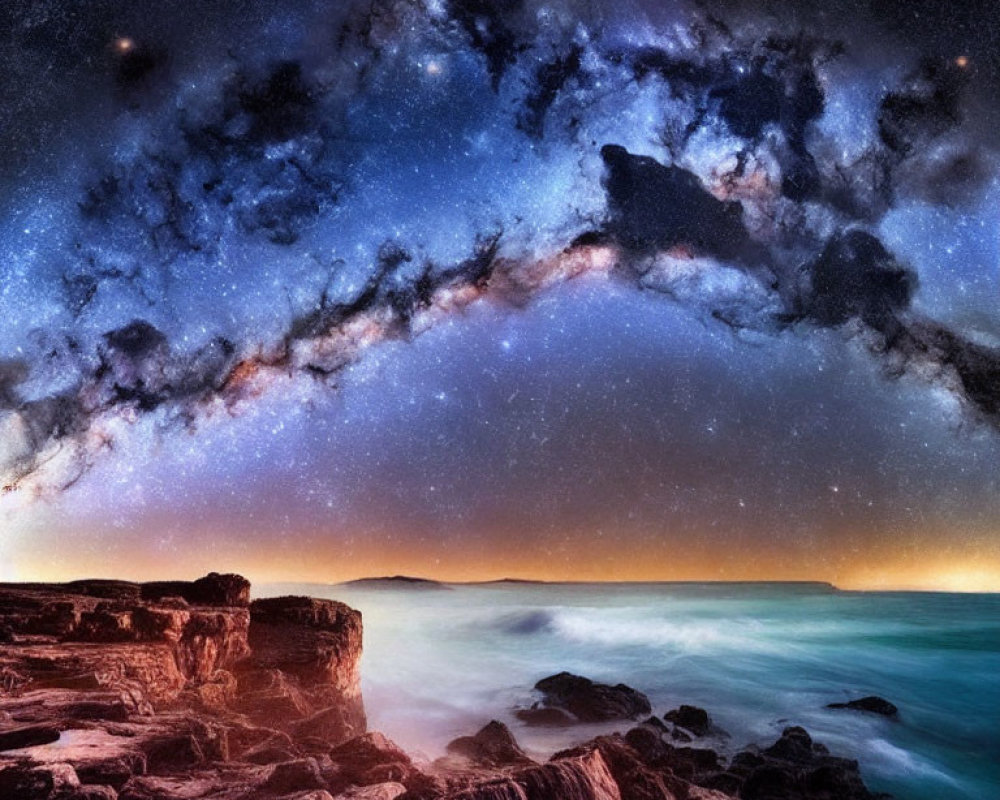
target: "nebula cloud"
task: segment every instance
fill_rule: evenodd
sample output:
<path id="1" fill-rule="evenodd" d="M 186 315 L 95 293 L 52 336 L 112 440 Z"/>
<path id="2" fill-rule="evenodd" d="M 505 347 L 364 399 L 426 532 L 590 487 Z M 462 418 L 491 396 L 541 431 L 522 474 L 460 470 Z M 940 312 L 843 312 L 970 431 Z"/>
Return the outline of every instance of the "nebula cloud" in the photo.
<path id="1" fill-rule="evenodd" d="M 209 415 L 240 413 L 278 377 L 336 385 L 341 372 L 383 341 L 410 339 L 477 302 L 521 307 L 563 281 L 587 274 L 665 295 L 737 335 L 801 336 L 832 327 L 863 343 L 889 376 L 909 375 L 949 392 L 973 418 L 1000 429 L 1000 347 L 982 332 L 959 329 L 913 306 L 922 278 L 906 253 L 894 253 L 879 231 L 886 216 L 912 203 L 945 207 L 975 203 L 996 175 L 996 149 L 965 120 L 980 96 L 968 59 L 924 54 L 902 73 L 885 72 L 885 89 L 832 107 L 829 96 L 851 85 L 852 43 L 837 36 L 678 5 L 675 21 L 644 8 L 531 2 L 379 0 L 362 4 L 304 4 L 269 14 L 251 3 L 240 7 L 248 29 L 226 28 L 184 47 L 178 18 L 118 19 L 115 3 L 104 3 L 75 38 L 76 57 L 55 45 L 69 22 L 52 3 L 37 14 L 10 12 L 20 52 L 3 55 L 25 88 L 4 104 L 27 120 L 59 119 L 53 108 L 29 98 L 39 63 L 65 67 L 65 86 L 100 86 L 96 111 L 113 119 L 106 126 L 83 108 L 77 126 L 53 123 L 40 135 L 66 166 L 58 178 L 32 159 L 26 123 L 7 125 L 8 147 L 27 161 L 5 164 L 7 185 L 21 185 L 2 242 L 8 290 L 0 301 L 7 319 L 0 370 L 0 474 L 6 490 L 45 493 L 70 487 L 138 420 L 153 419 L 162 431 L 193 430 Z M 843 117 L 853 114 L 870 120 L 860 147 Z M 109 20 L 130 21 L 139 32 L 115 31 Z"/>

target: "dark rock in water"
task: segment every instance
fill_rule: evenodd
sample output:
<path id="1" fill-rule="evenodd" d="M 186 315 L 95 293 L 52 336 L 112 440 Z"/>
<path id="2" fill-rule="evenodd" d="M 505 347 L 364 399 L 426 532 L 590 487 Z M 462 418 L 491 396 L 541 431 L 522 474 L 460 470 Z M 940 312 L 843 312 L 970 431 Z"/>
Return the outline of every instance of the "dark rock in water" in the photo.
<path id="1" fill-rule="evenodd" d="M 826 747 L 813 741 L 807 731 L 800 727 L 788 727 L 774 744 L 760 752 L 753 749 L 744 750 L 733 758 L 728 772 L 743 780 L 739 795 L 742 800 L 826 800 L 831 797 L 840 800 L 876 800 L 877 796 L 867 790 L 861 778 L 856 761 L 830 755 Z"/>
<path id="2" fill-rule="evenodd" d="M 574 724 L 575 720 L 566 712 L 558 708 L 534 706 L 532 708 L 516 710 L 515 716 L 520 720 L 530 726 L 543 727 L 562 727 Z"/>
<path id="3" fill-rule="evenodd" d="M 487 767 L 498 767 L 520 765 L 528 765 L 536 763 L 527 756 L 517 743 L 510 730 L 502 723 L 494 719 L 473 736 L 458 737 L 447 745 L 447 751 L 465 757 L 475 764 Z"/>
<path id="4" fill-rule="evenodd" d="M 681 728 L 676 726 L 674 726 L 670 732 L 671 738 L 675 741 L 686 743 L 693 741 L 693 737 Z"/>
<path id="5" fill-rule="evenodd" d="M 663 758 L 673 748 L 664 741 L 660 732 L 650 726 L 643 725 L 629 730 L 625 735 L 625 741 L 648 762 L 653 762 Z"/>
<path id="6" fill-rule="evenodd" d="M 643 724 L 649 726 L 657 728 L 661 731 L 666 732 L 668 729 L 664 721 L 654 715 L 645 720 Z"/>
<path id="7" fill-rule="evenodd" d="M 816 755 L 825 755 L 829 752 L 822 744 L 814 743 L 806 730 L 798 726 L 786 727 L 780 738 L 772 745 L 763 751 L 764 755 L 794 763 L 808 763 Z"/>
<path id="8" fill-rule="evenodd" d="M 581 748 L 595 747 L 601 752 L 624 798 L 639 800 L 663 800 L 667 798 L 694 798 L 718 800 L 735 797 L 745 800 L 875 800 L 876 796 L 869 792 L 861 780 L 856 761 L 831 756 L 824 746 L 814 742 L 804 728 L 787 728 L 779 739 L 766 749 L 749 748 L 737 754 L 727 769 L 717 753 L 712 749 L 673 746 L 654 726 L 643 724 L 621 735 L 599 737 Z"/>
<path id="9" fill-rule="evenodd" d="M 564 672 L 539 680 L 534 688 L 544 694 L 544 706 L 564 709 L 581 721 L 592 722 L 634 718 L 650 712 L 651 706 L 647 697 L 640 692 L 623 684 L 613 686 L 594 682 L 586 678 Z"/>
<path id="10" fill-rule="evenodd" d="M 664 715 L 664 719 L 700 737 L 708 735 L 712 726 L 708 713 L 703 709 L 689 705 L 682 705 L 677 709 L 671 710 Z"/>
<path id="11" fill-rule="evenodd" d="M 843 703 L 832 703 L 827 705 L 826 708 L 837 709 L 844 709 L 857 710 L 877 714 L 888 717 L 898 717 L 898 708 L 892 703 L 878 696 L 867 696 L 862 698 L 853 700 Z"/>

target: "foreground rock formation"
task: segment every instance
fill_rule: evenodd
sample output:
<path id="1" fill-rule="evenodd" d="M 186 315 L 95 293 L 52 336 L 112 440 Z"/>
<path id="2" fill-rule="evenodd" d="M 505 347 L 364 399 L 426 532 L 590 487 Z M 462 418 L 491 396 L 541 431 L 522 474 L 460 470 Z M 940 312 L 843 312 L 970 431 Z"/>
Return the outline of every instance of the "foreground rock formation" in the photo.
<path id="1" fill-rule="evenodd" d="M 138 798 L 198 797 L 197 787 L 230 791 L 236 786 L 256 790 L 261 797 L 280 797 L 286 789 L 322 789 L 318 761 L 308 759 L 365 732 L 365 722 L 358 669 L 362 634 L 360 614 L 338 602 L 300 598 L 276 598 L 249 603 L 249 583 L 239 576 L 212 574 L 197 581 L 138 584 L 114 581 L 84 581 L 60 585 L 6 584 L 0 590 L 0 798 Z"/>
<path id="2" fill-rule="evenodd" d="M 602 736 L 538 763 L 522 750 L 507 727 L 497 721 L 451 743 L 447 757 L 420 767 L 381 733 L 367 732 L 358 671 L 362 634 L 360 614 L 338 602 L 293 596 L 249 601 L 249 583 L 239 576 L 212 574 L 197 581 L 138 584 L 114 581 L 85 581 L 58 585 L 0 584 L 0 800 L 454 800 L 872 800 L 854 762 L 832 756 L 801 728 L 788 728 L 770 748 L 743 750 L 728 761 L 708 747 L 688 746 L 689 741 L 719 734 L 705 711 L 687 705 L 633 727 L 623 735 Z M 651 712 L 647 697 L 625 685 L 609 686 L 563 672 L 537 683 L 543 698 L 535 712 L 562 714 L 567 722 L 633 718 Z"/>

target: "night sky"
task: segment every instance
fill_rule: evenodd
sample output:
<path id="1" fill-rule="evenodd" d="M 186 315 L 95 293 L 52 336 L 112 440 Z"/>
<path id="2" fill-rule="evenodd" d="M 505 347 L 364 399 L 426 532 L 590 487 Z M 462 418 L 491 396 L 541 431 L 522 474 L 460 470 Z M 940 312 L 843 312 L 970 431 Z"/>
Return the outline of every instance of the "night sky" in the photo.
<path id="1" fill-rule="evenodd" d="M 0 9 L 0 579 L 192 577 L 215 568 L 262 580 L 332 581 L 393 572 L 452 579 L 820 579 L 848 587 L 1000 588 L 1000 22 L 992 3 L 746 3 L 492 0 L 238 1 L 23 0 Z"/>

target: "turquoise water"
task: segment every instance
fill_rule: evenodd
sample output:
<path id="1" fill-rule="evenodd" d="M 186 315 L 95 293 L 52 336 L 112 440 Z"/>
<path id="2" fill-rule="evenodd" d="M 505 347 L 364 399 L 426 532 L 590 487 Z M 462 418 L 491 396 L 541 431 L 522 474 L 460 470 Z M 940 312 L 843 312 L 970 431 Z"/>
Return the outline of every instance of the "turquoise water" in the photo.
<path id="1" fill-rule="evenodd" d="M 371 728 L 381 730 L 412 752 L 431 758 L 441 755 L 446 742 L 496 717 L 507 723 L 524 746 L 539 757 L 620 725 L 551 730 L 525 728 L 512 717 L 513 708 L 531 702 L 531 685 L 543 676 L 566 669 L 605 682 L 625 682 L 648 694 L 658 715 L 683 702 L 703 706 L 731 736 L 712 745 L 729 753 L 750 743 L 770 743 L 787 724 L 801 724 L 835 753 L 857 758 L 869 788 L 890 792 L 902 800 L 994 800 L 1000 797 L 1000 595 L 838 592 L 820 585 L 632 584 L 569 585 L 499 584 L 453 587 L 449 590 L 363 589 L 311 585 L 262 586 L 262 594 L 293 593 L 339 598 L 364 612 L 366 650 L 362 666 L 365 701 Z M 880 694 L 900 707 L 899 722 L 857 712 L 824 709 L 825 704 L 868 694 Z"/>

